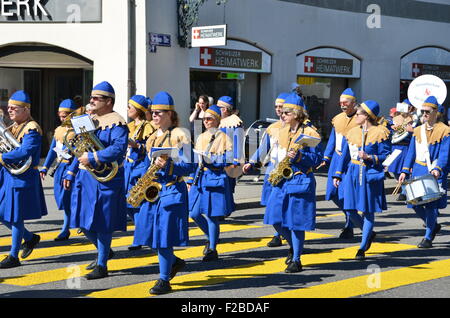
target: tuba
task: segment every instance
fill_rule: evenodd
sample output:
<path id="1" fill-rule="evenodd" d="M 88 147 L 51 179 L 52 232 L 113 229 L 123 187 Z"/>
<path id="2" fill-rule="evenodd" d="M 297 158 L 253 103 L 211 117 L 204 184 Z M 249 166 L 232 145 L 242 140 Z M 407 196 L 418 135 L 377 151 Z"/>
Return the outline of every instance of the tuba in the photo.
<path id="1" fill-rule="evenodd" d="M 127 198 L 127 203 L 136 208 L 139 207 L 144 199 L 152 203 L 157 201 L 159 197 L 159 194 L 162 188 L 162 185 L 154 180 L 156 179 L 156 172 L 158 172 L 160 168 L 154 164 L 152 164 L 141 178 L 139 178 L 135 185 L 130 189 L 129 194 Z"/>
<path id="2" fill-rule="evenodd" d="M 413 119 L 409 116 L 405 116 L 401 114 L 402 115 L 395 116 L 393 119 L 393 123 L 398 127 L 396 127 L 391 139 L 392 144 L 396 144 L 400 142 L 405 139 L 408 135 L 409 134 L 406 128 L 407 125 L 413 121 Z"/>
<path id="3" fill-rule="evenodd" d="M 103 145 L 96 135 L 91 132 L 86 131 L 86 129 L 80 128 L 81 132 L 79 134 L 75 134 L 75 130 L 73 128 L 68 130 L 64 136 L 63 143 L 75 157 L 79 158 L 86 152 L 96 152 L 105 149 Z M 117 161 L 110 163 L 103 163 L 98 166 L 100 167 L 94 168 L 87 166 L 85 167 L 88 172 L 97 180 L 102 183 L 112 180 L 118 171 L 118 165 Z"/>
<path id="4" fill-rule="evenodd" d="M 21 146 L 20 142 L 18 141 L 8 129 L 2 119 L 0 119 L 0 153 L 6 153 L 11 151 Z M 18 175 L 22 174 L 27 171 L 30 167 L 32 163 L 32 158 L 30 155 L 27 159 L 15 164 L 5 164 L 5 168 L 13 175 Z"/>

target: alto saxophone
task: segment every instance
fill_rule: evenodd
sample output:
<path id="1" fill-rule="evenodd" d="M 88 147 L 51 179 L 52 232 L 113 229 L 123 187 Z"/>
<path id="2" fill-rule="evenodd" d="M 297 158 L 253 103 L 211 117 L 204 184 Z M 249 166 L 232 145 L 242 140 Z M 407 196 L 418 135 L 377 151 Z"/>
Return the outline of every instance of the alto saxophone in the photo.
<path id="1" fill-rule="evenodd" d="M 155 164 L 152 164 L 141 178 L 139 178 L 135 185 L 130 189 L 129 194 L 127 198 L 127 203 L 136 208 L 139 207 L 144 199 L 152 203 L 157 201 L 159 197 L 159 194 L 162 189 L 162 185 L 154 180 L 158 177 L 156 177 L 156 173 L 161 169 Z"/>
<path id="2" fill-rule="evenodd" d="M 278 185 L 283 179 L 291 179 L 293 175 L 293 171 L 291 167 L 291 158 L 286 155 L 286 157 L 277 164 L 277 165 L 272 171 L 269 176 L 268 181 L 274 186 Z M 290 150 L 297 152 L 298 151 L 303 148 L 304 144 L 296 143 Z"/>

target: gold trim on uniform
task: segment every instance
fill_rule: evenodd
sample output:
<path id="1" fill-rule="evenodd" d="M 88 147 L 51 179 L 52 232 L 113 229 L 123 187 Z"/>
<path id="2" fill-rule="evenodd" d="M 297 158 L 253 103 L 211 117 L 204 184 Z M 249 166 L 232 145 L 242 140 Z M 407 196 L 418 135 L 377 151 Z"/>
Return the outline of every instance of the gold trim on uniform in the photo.
<path id="1" fill-rule="evenodd" d="M 107 91 L 99 90 L 93 90 L 91 93 L 91 95 L 100 95 L 109 97 L 114 98 L 115 98 L 115 94 Z"/>
<path id="2" fill-rule="evenodd" d="M 157 133 L 153 133 L 147 140 L 146 145 L 146 149 L 149 153 L 152 147 L 176 147 L 180 149 L 185 144 L 190 144 L 190 141 L 183 129 L 176 127 L 170 133 L 170 140 L 164 136 L 170 132 L 167 129 L 161 136 L 157 136 Z M 164 139 L 164 142 L 161 146 L 160 144 Z"/>
<path id="3" fill-rule="evenodd" d="M 138 103 L 131 99 L 127 102 L 136 108 L 144 112 L 144 114 L 147 110 L 146 108 Z"/>
<path id="4" fill-rule="evenodd" d="M 8 102 L 8 104 L 10 104 L 23 107 L 27 108 L 31 108 L 31 105 L 32 104 L 21 101 L 14 100 L 10 99 Z"/>
<path id="5" fill-rule="evenodd" d="M 237 115 L 233 114 L 225 118 L 221 119 L 220 123 L 219 128 L 233 128 L 242 126 L 243 122 Z"/>
<path id="6" fill-rule="evenodd" d="M 279 149 L 284 149 L 288 151 L 293 145 L 298 137 L 302 134 L 309 136 L 311 136 L 317 138 L 321 138 L 321 137 L 317 131 L 310 127 L 305 125 L 301 125 L 295 134 L 291 133 L 290 129 L 290 125 L 287 125 L 280 130 Z"/>
<path id="7" fill-rule="evenodd" d="M 375 144 L 389 139 L 390 133 L 388 129 L 381 125 L 376 126 L 372 126 L 369 128 L 366 136 L 365 145 Z M 362 128 L 359 126 L 357 126 L 348 131 L 346 138 L 349 144 L 356 145 L 358 148 L 362 146 Z"/>
<path id="8" fill-rule="evenodd" d="M 222 131 L 218 130 L 214 131 L 207 130 L 200 135 L 197 139 L 195 145 L 195 149 L 198 151 L 205 152 L 208 147 L 210 141 L 213 135 L 213 132 L 217 135 L 212 145 L 209 150 L 209 153 L 219 155 L 232 150 L 232 141 L 230 137 Z"/>
<path id="9" fill-rule="evenodd" d="M 112 128 L 113 125 L 119 126 L 122 125 L 127 125 L 126 120 L 120 115 L 116 112 L 114 111 L 112 112 L 101 116 L 95 115 L 92 116 L 92 119 L 96 125 L 96 127 L 101 129 L 104 130 L 108 127 Z"/>
<path id="10" fill-rule="evenodd" d="M 348 117 L 346 113 L 342 112 L 334 117 L 331 122 L 334 128 L 335 128 L 335 132 L 344 136 L 346 135 L 349 130 L 359 125 L 354 121 L 355 115 Z"/>
<path id="11" fill-rule="evenodd" d="M 428 144 L 434 144 L 438 142 L 441 142 L 443 138 L 450 135 L 450 127 L 441 122 L 437 122 L 433 127 L 434 128 L 430 130 L 426 129 L 425 128 L 427 139 Z M 421 130 L 422 124 L 414 129 L 413 135 L 416 139 L 418 143 L 421 143 Z"/>

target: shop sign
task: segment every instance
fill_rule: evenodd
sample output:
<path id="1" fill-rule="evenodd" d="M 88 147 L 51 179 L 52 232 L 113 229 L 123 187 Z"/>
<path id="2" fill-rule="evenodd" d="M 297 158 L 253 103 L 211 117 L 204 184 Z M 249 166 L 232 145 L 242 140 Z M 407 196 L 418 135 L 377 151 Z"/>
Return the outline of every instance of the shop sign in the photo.
<path id="1" fill-rule="evenodd" d="M 416 78 L 422 75 L 429 74 L 434 75 L 444 80 L 449 80 L 450 78 L 450 65 L 425 64 L 421 63 L 412 63 L 412 78 Z"/>
<path id="2" fill-rule="evenodd" d="M 227 25 L 215 25 L 213 26 L 193 27 L 191 33 L 192 33 L 191 46 L 194 47 L 200 47 L 221 46 L 226 46 L 226 41 Z"/>
<path id="3" fill-rule="evenodd" d="M 205 47 L 201 47 L 199 56 L 200 60 L 200 66 L 220 67 L 224 68 L 241 69 L 249 69 L 256 70 L 261 69 L 262 61 L 262 56 L 261 52 L 238 50 Z"/>
<path id="4" fill-rule="evenodd" d="M 0 0 L 0 23 L 12 23 L 25 22 L 38 23 L 42 22 L 57 23 L 101 22 L 102 18 L 102 0 L 92 0 L 88 1 L 82 0 Z"/>
<path id="5" fill-rule="evenodd" d="M 326 57 L 310 56 L 304 56 L 304 72 L 307 73 L 325 74 L 342 75 L 352 75 L 353 71 L 353 60 L 349 59 L 330 58 Z"/>

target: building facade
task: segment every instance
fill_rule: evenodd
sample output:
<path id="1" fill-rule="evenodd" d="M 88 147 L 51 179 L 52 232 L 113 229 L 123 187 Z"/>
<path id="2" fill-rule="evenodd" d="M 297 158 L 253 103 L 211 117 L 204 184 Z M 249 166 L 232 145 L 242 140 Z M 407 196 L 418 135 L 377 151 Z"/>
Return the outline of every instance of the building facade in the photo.
<path id="1" fill-rule="evenodd" d="M 56 110 L 60 100 L 80 96 L 80 104 L 86 104 L 93 84 L 105 80 L 112 82 L 117 94 L 115 110 L 126 117 L 127 101 L 131 95 L 142 94 L 151 97 L 160 90 L 171 92 L 184 126 L 189 126 L 188 118 L 197 97 L 203 93 L 216 98 L 227 94 L 233 97 L 246 126 L 261 118 L 274 117 L 273 104 L 278 93 L 289 91 L 294 82 L 300 85 L 312 120 L 326 139 L 330 131 L 330 119 L 339 112 L 338 102 L 339 94 L 347 87 L 353 87 L 360 101 L 373 98 L 381 104 L 381 114 L 387 115 L 389 109 L 406 97 L 408 84 L 418 75 L 430 73 L 440 76 L 446 83 L 450 82 L 450 6 L 447 0 L 348 0 L 344 1 L 306 0 L 233 0 L 223 1 L 207 0 L 198 7 L 198 19 L 193 26 L 227 24 L 227 44 L 219 47 L 184 47 L 178 41 L 180 3 L 193 1 L 169 0 L 72 0 L 22 1 L 0 1 L 0 106 L 4 108 L 11 93 L 20 88 L 30 92 L 33 103 L 33 115 L 42 125 L 49 141 L 53 130 L 57 124 Z"/>

